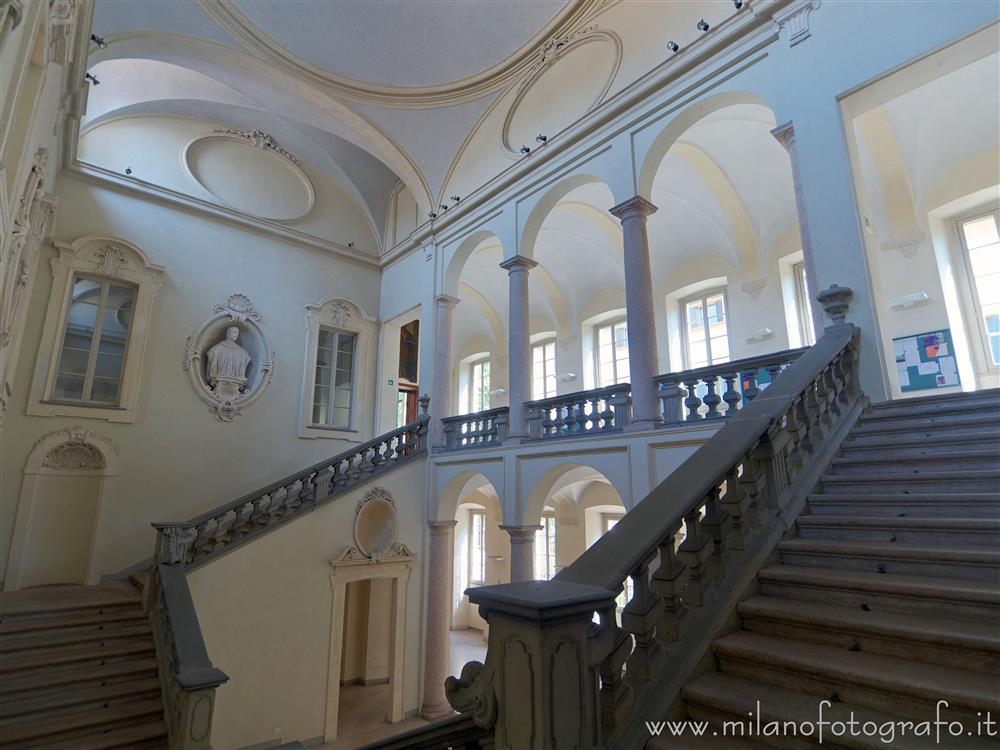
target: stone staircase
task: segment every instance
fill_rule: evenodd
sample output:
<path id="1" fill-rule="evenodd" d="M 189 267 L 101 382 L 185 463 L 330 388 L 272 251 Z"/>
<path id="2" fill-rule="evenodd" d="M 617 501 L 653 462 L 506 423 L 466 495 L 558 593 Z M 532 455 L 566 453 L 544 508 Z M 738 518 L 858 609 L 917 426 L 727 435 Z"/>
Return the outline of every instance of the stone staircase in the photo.
<path id="1" fill-rule="evenodd" d="M 991 391 L 890 402 L 871 407 L 860 419 L 787 539 L 778 544 L 775 564 L 760 571 L 757 592 L 737 606 L 741 629 L 718 638 L 712 645 L 715 667 L 683 688 L 681 717 L 710 723 L 706 736 L 650 740 L 648 748 L 816 748 L 816 738 L 753 735 L 749 724 L 745 738 L 722 737 L 723 721 L 772 721 L 817 722 L 820 701 L 832 701 L 823 714 L 828 720 L 847 721 L 852 711 L 860 730 L 851 736 L 833 736 L 828 725 L 821 746 L 835 748 L 983 748 L 1000 746 L 1000 736 L 976 736 L 978 715 L 1000 719 L 1000 391 Z M 942 718 L 963 723 L 965 736 L 955 738 L 943 727 L 939 745 L 932 726 L 930 737 L 896 736 L 888 743 L 878 736 L 864 736 L 863 722 L 934 721 L 938 700 L 949 701 Z"/>
<path id="2" fill-rule="evenodd" d="M 116 582 L 93 586 L 50 586 L 0 594 L 0 749 L 41 748 L 48 750 L 104 750 L 114 748 L 167 748 L 167 736 L 154 643 L 138 589 L 129 582 Z"/>

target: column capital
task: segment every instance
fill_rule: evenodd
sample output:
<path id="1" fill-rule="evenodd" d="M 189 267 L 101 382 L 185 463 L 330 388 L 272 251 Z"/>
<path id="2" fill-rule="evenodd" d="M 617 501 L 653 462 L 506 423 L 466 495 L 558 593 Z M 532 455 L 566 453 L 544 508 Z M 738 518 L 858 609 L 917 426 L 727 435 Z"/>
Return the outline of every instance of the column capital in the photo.
<path id="1" fill-rule="evenodd" d="M 454 306 L 460 302 L 460 299 L 447 294 L 442 293 L 434 297 L 434 302 L 440 305 Z"/>
<path id="2" fill-rule="evenodd" d="M 510 273 L 520 270 L 529 271 L 539 264 L 535 261 L 522 255 L 516 255 L 498 264 L 499 266 Z"/>
<path id="3" fill-rule="evenodd" d="M 441 535 L 446 534 L 457 525 L 457 520 L 445 520 L 443 521 L 429 521 L 428 526 L 432 535 Z"/>
<path id="4" fill-rule="evenodd" d="M 499 528 L 505 530 L 509 534 L 512 543 L 521 542 L 533 541 L 535 533 L 543 528 L 541 525 L 526 525 L 522 526 L 500 525 Z"/>
<path id="5" fill-rule="evenodd" d="M 659 208 L 641 196 L 635 196 L 609 209 L 609 212 L 621 220 L 637 215 L 644 217 L 648 216 L 657 211 Z"/>
<path id="6" fill-rule="evenodd" d="M 788 152 L 794 147 L 795 137 L 793 122 L 789 121 L 776 127 L 769 132 Z"/>

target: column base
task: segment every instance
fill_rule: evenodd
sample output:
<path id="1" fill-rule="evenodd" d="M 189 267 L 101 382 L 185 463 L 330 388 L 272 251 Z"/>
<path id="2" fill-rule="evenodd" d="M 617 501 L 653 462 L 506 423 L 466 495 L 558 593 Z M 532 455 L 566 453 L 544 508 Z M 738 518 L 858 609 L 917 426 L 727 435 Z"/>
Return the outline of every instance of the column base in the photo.
<path id="1" fill-rule="evenodd" d="M 661 418 L 637 418 L 633 416 L 633 418 L 625 428 L 625 432 L 651 430 L 659 428 L 663 426 L 663 422 Z"/>
<path id="2" fill-rule="evenodd" d="M 421 706 L 420 715 L 425 719 L 432 721 L 436 721 L 453 715 L 456 713 L 450 704 L 445 703 L 443 704 L 425 704 Z"/>

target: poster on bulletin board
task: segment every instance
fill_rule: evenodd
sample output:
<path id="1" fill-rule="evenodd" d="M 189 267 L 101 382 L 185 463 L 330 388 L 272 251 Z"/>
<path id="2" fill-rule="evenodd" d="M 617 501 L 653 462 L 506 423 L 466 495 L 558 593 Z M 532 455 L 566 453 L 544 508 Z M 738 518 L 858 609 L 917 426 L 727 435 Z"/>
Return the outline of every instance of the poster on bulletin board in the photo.
<path id="1" fill-rule="evenodd" d="M 896 367 L 902 392 L 908 392 L 958 386 L 960 383 L 950 329 L 935 331 L 893 339 Z"/>

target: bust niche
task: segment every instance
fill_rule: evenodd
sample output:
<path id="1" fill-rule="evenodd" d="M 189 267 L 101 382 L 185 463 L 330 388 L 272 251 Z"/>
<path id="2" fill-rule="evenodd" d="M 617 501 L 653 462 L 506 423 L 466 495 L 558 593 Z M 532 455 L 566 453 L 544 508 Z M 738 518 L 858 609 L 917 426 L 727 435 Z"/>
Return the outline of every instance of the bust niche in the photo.
<path id="1" fill-rule="evenodd" d="M 187 341 L 184 365 L 197 395 L 205 402 L 220 421 L 231 422 L 260 397 L 271 379 L 274 359 L 270 343 L 260 324 L 262 317 L 245 294 L 232 294 L 223 305 L 215 305 L 214 312 Z"/>

